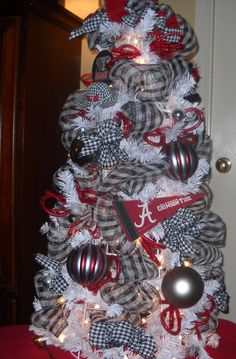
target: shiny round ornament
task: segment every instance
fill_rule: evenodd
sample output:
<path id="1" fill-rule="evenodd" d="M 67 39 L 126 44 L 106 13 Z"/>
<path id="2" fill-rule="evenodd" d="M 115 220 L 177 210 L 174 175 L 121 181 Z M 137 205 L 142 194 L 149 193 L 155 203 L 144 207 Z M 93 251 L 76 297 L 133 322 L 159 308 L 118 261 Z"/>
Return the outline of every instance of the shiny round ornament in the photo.
<path id="1" fill-rule="evenodd" d="M 195 172 L 198 166 L 198 157 L 196 152 L 190 144 L 184 142 L 178 141 L 174 141 L 164 146 L 164 151 L 169 161 L 170 165 L 169 172 L 168 170 L 167 174 L 171 179 L 184 181 L 191 177 Z"/>
<path id="2" fill-rule="evenodd" d="M 70 276 L 73 280 L 79 284 L 83 285 L 84 287 L 88 287 L 101 282 L 106 275 L 109 269 L 109 265 L 108 258 L 105 253 L 100 247 L 90 243 L 81 246 L 73 249 L 70 253 L 67 259 L 67 270 Z"/>
<path id="3" fill-rule="evenodd" d="M 182 121 L 185 117 L 185 113 L 181 110 L 179 109 L 175 109 L 172 113 L 172 117 L 175 121 L 179 122 L 177 121 Z"/>
<path id="4" fill-rule="evenodd" d="M 70 150 L 70 156 L 72 161 L 79 166 L 81 166 L 81 167 L 87 163 L 89 163 L 93 162 L 93 156 L 89 155 L 85 156 L 80 156 L 80 154 L 84 146 L 84 142 L 82 140 L 78 139 L 74 139 L 71 145 Z"/>
<path id="5" fill-rule="evenodd" d="M 44 287 L 48 289 L 51 289 L 53 286 L 53 278 L 51 274 L 47 272 L 45 274 L 44 272 L 42 279 L 41 277 L 41 281 Z"/>
<path id="6" fill-rule="evenodd" d="M 192 267 L 182 267 L 174 268 L 168 272 L 164 277 L 162 281 L 161 289 L 164 297 L 167 302 L 171 305 L 176 308 L 187 308 L 191 307 L 197 303 L 201 298 L 203 294 L 204 288 L 204 283 L 200 275 Z"/>

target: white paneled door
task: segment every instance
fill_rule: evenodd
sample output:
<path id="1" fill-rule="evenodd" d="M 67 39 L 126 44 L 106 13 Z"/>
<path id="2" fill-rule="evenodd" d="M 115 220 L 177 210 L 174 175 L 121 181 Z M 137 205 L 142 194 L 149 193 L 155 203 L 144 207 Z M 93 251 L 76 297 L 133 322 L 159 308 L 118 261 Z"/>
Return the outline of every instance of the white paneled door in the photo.
<path id="1" fill-rule="evenodd" d="M 212 178 L 210 184 L 213 194 L 213 201 L 211 209 L 222 217 L 225 222 L 227 227 L 226 246 L 223 250 L 225 261 L 224 267 L 227 290 L 231 296 L 230 301 L 230 314 L 222 317 L 236 322 L 236 0 L 196 0 L 196 31 L 200 45 L 200 50 L 197 60 L 202 78 L 200 86 L 200 90 L 206 110 L 207 123 L 208 131 L 211 136 L 213 143 L 212 168 Z M 218 159 L 223 157 L 228 159 L 232 162 L 232 167 L 228 172 L 222 173 L 217 170 L 215 164 Z M 221 170 L 225 165 L 227 169 L 227 163 L 221 160 Z"/>

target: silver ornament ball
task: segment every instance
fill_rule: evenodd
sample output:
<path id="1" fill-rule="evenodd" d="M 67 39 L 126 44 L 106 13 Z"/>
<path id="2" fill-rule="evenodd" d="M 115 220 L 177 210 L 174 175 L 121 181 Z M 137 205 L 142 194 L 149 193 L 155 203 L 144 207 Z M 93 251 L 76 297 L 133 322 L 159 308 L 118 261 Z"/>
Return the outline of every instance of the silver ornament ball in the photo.
<path id="1" fill-rule="evenodd" d="M 88 287 L 92 285 L 97 284 L 105 277 L 109 269 L 109 262 L 108 258 L 106 254 L 101 247 L 95 245 L 90 243 L 87 243 L 83 245 L 72 250 L 67 259 L 67 270 L 70 276 L 73 280 L 79 284 L 83 285 L 84 287 Z"/>
<path id="2" fill-rule="evenodd" d="M 190 144 L 177 140 L 178 141 L 173 141 L 165 145 L 164 149 L 164 153 L 165 153 L 170 164 L 170 167 L 167 173 L 167 176 L 174 180 L 178 180 L 185 181 L 193 175 L 197 169 L 198 165 L 198 157 L 196 152 Z"/>
<path id="3" fill-rule="evenodd" d="M 185 117 L 185 113 L 181 110 L 179 109 L 175 109 L 172 113 L 172 117 L 175 121 L 179 122 L 177 121 L 182 121 Z"/>
<path id="4" fill-rule="evenodd" d="M 194 269 L 190 267 L 185 267 L 183 266 L 174 268 L 168 272 L 164 277 L 162 283 L 161 289 L 164 297 L 168 302 L 171 305 L 176 308 L 187 308 L 191 307 L 197 303 L 201 298 L 203 294 L 204 288 L 204 283 L 200 275 Z"/>

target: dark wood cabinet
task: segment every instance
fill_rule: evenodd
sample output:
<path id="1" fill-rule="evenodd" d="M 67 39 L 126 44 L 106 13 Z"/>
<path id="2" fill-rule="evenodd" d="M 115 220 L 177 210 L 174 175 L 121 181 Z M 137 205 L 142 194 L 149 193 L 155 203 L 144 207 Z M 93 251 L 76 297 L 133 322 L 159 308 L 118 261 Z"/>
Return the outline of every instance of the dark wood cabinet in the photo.
<path id="1" fill-rule="evenodd" d="M 52 174 L 65 162 L 67 154 L 60 141 L 60 129 L 58 123 L 58 118 L 65 99 L 73 91 L 79 87 L 81 44 L 80 40 L 69 41 L 69 33 L 71 29 L 79 27 L 81 23 L 80 19 L 63 8 L 54 1 L 10 1 L 0 1 L 0 155 L 0 290 L 0 325 L 19 323 L 29 323 L 32 310 L 32 303 L 35 292 L 33 282 L 34 274 L 38 269 L 34 260 L 34 255 L 39 252 L 46 254 L 47 240 L 38 232 L 46 218 L 39 205 L 40 198 L 46 189 L 51 189 Z"/>

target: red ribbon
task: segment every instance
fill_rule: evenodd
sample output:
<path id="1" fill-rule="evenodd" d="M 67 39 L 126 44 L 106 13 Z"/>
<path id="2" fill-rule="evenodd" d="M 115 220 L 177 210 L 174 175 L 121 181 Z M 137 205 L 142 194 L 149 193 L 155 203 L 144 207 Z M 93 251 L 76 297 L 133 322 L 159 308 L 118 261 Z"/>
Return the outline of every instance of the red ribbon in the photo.
<path id="1" fill-rule="evenodd" d="M 116 61 L 123 59 L 133 59 L 141 55 L 141 52 L 135 46 L 128 44 L 124 44 L 117 48 L 112 49 L 112 51 L 111 51 L 113 55 L 116 55 L 116 57 L 115 57 L 108 62 L 107 66 L 109 67 L 113 65 Z"/>
<path id="2" fill-rule="evenodd" d="M 176 52 L 180 51 L 185 48 L 183 44 L 182 45 L 183 37 L 185 37 L 178 32 L 174 31 L 173 31 L 166 34 L 157 37 L 157 39 L 150 44 L 150 50 L 151 52 L 155 52 L 161 59 L 166 58 L 166 59 L 170 59 L 174 56 L 174 52 Z M 180 37 L 179 41 L 175 43 L 172 42 L 168 43 L 165 39 L 169 36 L 173 36 L 171 35 L 176 35 Z"/>
<path id="3" fill-rule="evenodd" d="M 119 121 L 121 120 L 123 122 L 123 126 L 124 130 L 123 129 L 124 138 L 127 138 L 129 135 L 132 127 L 132 123 L 130 121 L 122 112 L 118 112 L 115 117 L 114 120 Z"/>
<path id="4" fill-rule="evenodd" d="M 110 262 L 113 260 L 115 262 L 116 266 L 116 273 L 115 277 L 112 277 L 112 274 L 110 270 L 105 277 L 105 278 L 98 283 L 85 286 L 87 289 L 93 292 L 96 294 L 100 288 L 109 282 L 116 282 L 119 278 L 121 270 L 121 267 L 120 262 L 117 257 L 118 256 L 113 255 L 109 255 L 108 257 Z"/>
<path id="5" fill-rule="evenodd" d="M 43 210 L 50 215 L 57 217 L 66 217 L 71 214 L 71 210 L 65 208 L 66 202 L 65 198 L 63 195 L 55 193 L 50 191 L 46 191 L 44 195 L 41 197 L 40 201 L 40 205 Z M 78 196 L 81 203 L 86 203 L 91 205 L 96 203 L 97 200 L 96 195 L 96 191 L 89 189 L 81 190 L 79 184 L 77 184 L 76 188 L 77 190 Z M 50 200 L 48 199 L 52 199 L 57 201 L 61 206 L 62 207 L 56 208 L 50 208 L 46 205 L 46 201 Z"/>
<path id="6" fill-rule="evenodd" d="M 40 205 L 43 210 L 50 215 L 58 217 L 64 217 L 68 216 L 71 212 L 71 210 L 67 209 L 64 207 L 66 203 L 65 199 L 63 195 L 58 194 L 48 191 L 46 191 L 44 195 L 41 197 L 40 201 Z M 58 203 L 62 205 L 62 207 L 58 208 L 51 208 L 47 207 L 46 202 L 48 199 L 52 199 L 57 201 Z"/>
<path id="7" fill-rule="evenodd" d="M 189 108 L 187 109 L 186 109 L 185 113 L 194 112 L 198 115 L 198 119 L 196 123 L 191 127 L 184 129 L 183 128 L 180 132 L 181 135 L 176 138 L 182 142 L 186 142 L 190 144 L 194 144 L 196 140 L 196 136 L 192 133 L 191 132 L 199 127 L 204 120 L 204 116 L 202 111 L 196 108 Z M 160 147 L 166 144 L 166 138 L 165 131 L 172 128 L 176 123 L 175 119 L 173 122 L 171 126 L 167 126 L 160 128 L 158 128 L 152 131 L 145 133 L 143 136 L 144 141 L 148 143 L 150 145 L 156 147 Z M 150 137 L 159 137 L 159 142 L 155 142 L 150 139 Z"/>
<path id="8" fill-rule="evenodd" d="M 76 186 L 76 187 L 79 199 L 81 203 L 84 203 L 92 205 L 96 203 L 97 199 L 96 195 L 96 191 L 91 189 L 87 189 L 81 190 L 80 184 L 78 182 Z"/>
<path id="9" fill-rule="evenodd" d="M 215 302 L 214 298 L 210 295 L 207 295 L 207 297 L 210 303 L 210 307 L 203 310 L 205 311 L 201 312 L 200 312 L 196 314 L 199 319 L 199 320 L 194 323 L 195 324 L 195 328 L 199 341 L 201 338 L 201 332 L 199 328 L 202 326 L 206 325 L 209 321 L 210 317 L 210 315 L 214 309 L 215 307 Z"/>
<path id="10" fill-rule="evenodd" d="M 154 241 L 143 235 L 142 235 L 137 239 L 139 239 L 143 247 L 149 256 L 152 261 L 158 266 L 162 265 L 161 264 L 157 258 L 154 252 L 154 249 L 160 249 L 158 250 L 165 249 L 166 247 L 166 246 L 162 244 L 154 242 Z"/>
<path id="11" fill-rule="evenodd" d="M 198 120 L 193 126 L 189 128 L 183 129 L 181 131 L 182 134 L 188 134 L 199 127 L 204 121 L 205 120 L 203 112 L 197 108 L 189 108 L 184 112 L 188 113 L 191 112 L 195 112 L 198 116 Z"/>
<path id="12" fill-rule="evenodd" d="M 126 3 L 128 1 L 124 0 L 115 1 L 113 0 L 105 0 L 106 10 L 108 16 L 110 21 L 116 22 L 118 23 L 122 23 L 122 17 L 127 15 L 129 14 L 126 8 L 125 9 Z"/>
<path id="13" fill-rule="evenodd" d="M 92 75 L 91 73 L 85 73 L 81 75 L 80 79 L 86 87 L 90 86 L 93 82 Z"/>
<path id="14" fill-rule="evenodd" d="M 175 336 L 180 334 L 181 328 L 181 324 L 182 320 L 180 312 L 178 308 L 176 308 L 171 305 L 170 305 L 167 307 L 161 312 L 160 317 L 161 322 L 164 329 L 170 334 Z M 162 299 L 161 304 L 169 304 L 167 301 L 163 300 Z"/>

